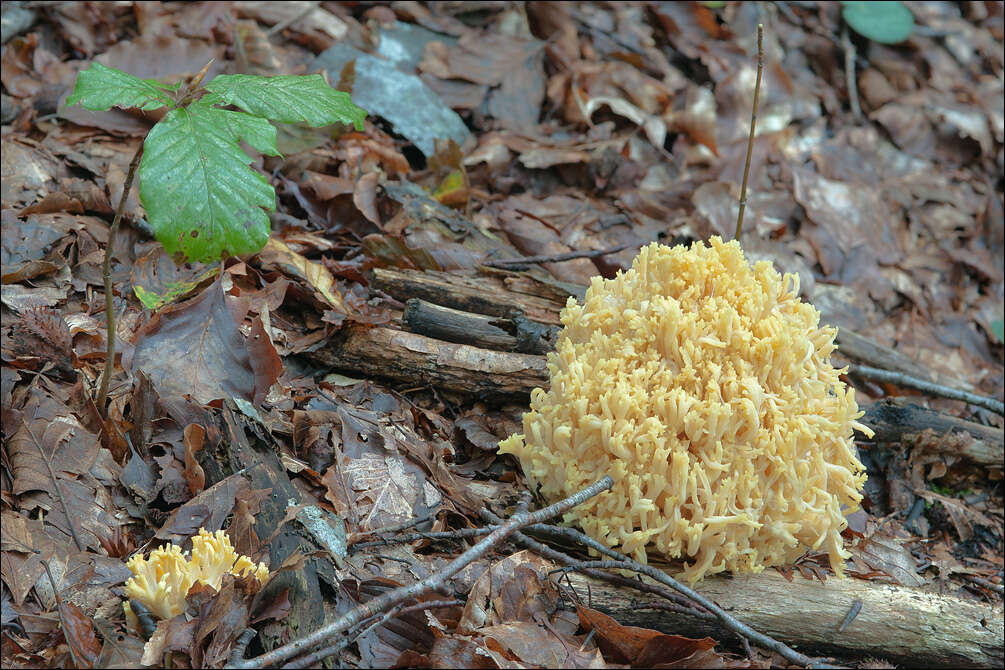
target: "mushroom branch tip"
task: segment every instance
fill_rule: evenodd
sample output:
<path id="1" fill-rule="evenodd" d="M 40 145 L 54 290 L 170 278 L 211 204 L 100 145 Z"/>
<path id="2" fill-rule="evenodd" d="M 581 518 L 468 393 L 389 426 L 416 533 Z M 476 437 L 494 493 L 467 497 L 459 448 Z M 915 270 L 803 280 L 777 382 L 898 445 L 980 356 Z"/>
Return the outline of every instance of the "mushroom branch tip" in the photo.
<path id="1" fill-rule="evenodd" d="M 224 574 L 246 577 L 253 576 L 262 585 L 269 579 L 269 570 L 264 563 L 255 564 L 249 557 L 237 554 L 225 532 L 221 530 L 211 533 L 201 527 L 198 535 L 192 538 L 191 560 L 178 545 L 171 544 L 152 551 L 148 558 L 139 553 L 128 560 L 127 565 L 134 576 L 125 582 L 127 599 L 136 599 L 148 608 L 152 614 L 162 619 L 172 618 L 185 610 L 185 600 L 190 588 L 198 583 L 205 584 L 218 591 L 221 587 Z M 129 602 L 124 602 L 124 608 L 128 621 L 135 628 L 139 627 Z"/>
<path id="2" fill-rule="evenodd" d="M 845 386 L 830 361 L 837 329 L 819 325 L 819 311 L 798 297 L 798 276 L 776 272 L 768 261 L 749 265 L 739 244 L 715 237 L 687 248 L 651 244 L 641 249 L 630 269 L 609 280 L 595 277 L 581 304 L 571 297 L 560 316 L 564 327 L 548 360 L 550 388 L 533 390 L 530 411 L 523 415 L 523 432 L 501 441 L 499 451 L 517 456 L 531 486 L 538 485 L 543 496 L 556 501 L 609 473 L 615 482 L 612 489 L 567 512 L 564 521 L 581 526 L 588 535 L 645 563 L 648 547 L 670 558 L 685 558 L 684 577 L 692 583 L 719 571 L 758 572 L 769 566 L 791 563 L 808 549 L 826 552 L 837 575 L 843 574 L 845 516 L 858 508 L 866 475 L 855 448 L 852 431 L 873 432 L 856 420 L 861 417 L 852 389 Z"/>

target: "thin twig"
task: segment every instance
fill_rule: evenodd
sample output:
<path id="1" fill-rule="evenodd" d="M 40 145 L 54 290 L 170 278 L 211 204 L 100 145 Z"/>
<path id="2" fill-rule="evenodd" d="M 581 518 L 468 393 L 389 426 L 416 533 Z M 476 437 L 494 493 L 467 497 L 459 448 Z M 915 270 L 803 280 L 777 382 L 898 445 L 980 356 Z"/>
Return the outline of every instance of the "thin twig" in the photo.
<path id="1" fill-rule="evenodd" d="M 321 643 L 354 627 L 363 620 L 431 590 L 438 590 L 453 576 L 473 561 L 478 559 L 521 527 L 540 522 L 564 513 L 573 507 L 613 486 L 613 481 L 610 476 L 605 476 L 598 482 L 559 502 L 533 513 L 518 513 L 483 539 L 446 565 L 439 573 L 427 577 L 413 584 L 390 590 L 371 600 L 361 604 L 330 624 L 306 636 L 252 659 L 230 658 L 230 666 L 243 668 L 263 668 L 284 662 L 309 650 Z"/>
<path id="2" fill-rule="evenodd" d="M 841 41 L 844 52 L 844 60 L 846 79 L 846 84 L 849 95 L 851 110 L 856 122 L 861 122 L 862 118 L 861 109 L 858 96 L 855 68 L 855 60 L 856 54 L 854 45 L 850 38 L 847 25 L 843 25 L 841 35 Z"/>
<path id="3" fill-rule="evenodd" d="M 659 586 L 628 578 L 621 575 L 588 568 L 585 568 L 584 573 L 596 578 L 658 596 L 687 609 L 690 614 L 699 618 L 714 618 L 709 612 L 696 603 L 679 594 Z M 543 524 L 537 524 L 526 527 L 526 531 L 568 539 L 610 556 L 616 560 L 623 560 L 624 556 L 584 535 L 580 531 L 569 528 L 560 528 Z M 574 558 L 536 541 L 521 533 L 516 533 L 514 537 L 519 543 L 547 558 L 568 564 L 579 561 Z M 488 519 L 495 516 L 483 509 L 482 517 Z"/>
<path id="4" fill-rule="evenodd" d="M 105 295 L 106 329 L 107 338 L 105 363 L 96 403 L 97 408 L 101 413 L 102 417 L 107 418 L 107 412 L 106 403 L 110 380 L 114 367 L 116 331 L 111 276 L 111 261 L 119 227 L 126 203 L 143 150 L 143 143 L 141 142 L 130 163 L 117 209 L 110 230 L 104 256 L 103 273 Z"/>
<path id="5" fill-rule="evenodd" d="M 375 628 L 385 624 L 389 620 L 412 612 L 444 607 L 463 606 L 466 602 L 462 600 L 457 599 L 453 600 L 426 601 L 407 606 L 399 605 L 382 615 L 377 614 L 362 622 L 351 632 L 347 634 L 338 642 L 293 660 L 282 667 L 291 670 L 310 667 L 319 665 L 324 659 L 339 653 L 355 639 L 365 635 Z"/>
<path id="6" fill-rule="evenodd" d="M 820 668 L 833 667 L 815 660 L 764 634 L 737 620 L 713 602 L 692 589 L 684 585 L 660 570 L 641 564 L 626 556 L 621 555 L 616 569 L 629 570 L 646 575 L 684 595 L 716 616 L 722 623 L 724 627 L 747 638 L 762 647 L 778 653 L 791 662 L 799 665 Z M 573 531 L 586 546 L 596 546 L 600 544 L 578 531 Z M 488 520 L 498 522 L 490 512 L 483 510 L 481 515 Z M 530 540 L 521 533 L 517 533 L 513 535 L 519 541 Z"/>
<path id="7" fill-rule="evenodd" d="M 311 1 L 303 11 L 274 25 L 264 34 L 268 37 L 278 33 L 297 22 L 305 18 L 318 8 L 321 3 L 317 1 Z"/>
<path id="8" fill-rule="evenodd" d="M 977 584 L 990 589 L 1001 595 L 1005 592 L 1005 587 L 1001 584 L 997 584 L 981 577 L 974 575 L 967 575 L 968 579 Z"/>
<path id="9" fill-rule="evenodd" d="M 485 261 L 481 265 L 504 269 L 509 267 L 541 263 L 560 262 L 581 258 L 592 258 L 615 253 L 631 246 L 625 244 L 602 250 L 594 250 L 574 251 L 548 255 L 538 255 Z"/>
<path id="10" fill-rule="evenodd" d="M 640 602 L 632 600 L 632 610 L 643 609 L 655 609 L 672 612 L 683 615 L 696 617 L 707 620 L 717 620 L 714 615 L 705 611 L 671 602 L 656 601 L 652 602 Z M 628 582 L 632 582 L 632 584 L 623 584 L 631 589 L 635 585 L 643 585 L 646 583 L 636 580 L 632 580 L 628 578 L 621 578 Z M 617 576 L 610 573 L 603 573 L 605 579 L 609 576 Z M 743 636 L 739 636 L 741 639 L 746 640 Z M 612 583 L 619 583 L 613 580 Z M 568 581 L 568 575 L 565 575 Z M 679 596 L 679 594 L 673 594 Z"/>
<path id="11" fill-rule="evenodd" d="M 495 528 L 470 528 L 451 531 L 423 532 L 417 532 L 365 542 L 359 542 L 347 545 L 353 553 L 360 550 L 375 547 L 384 547 L 392 545 L 403 544 L 420 540 L 460 539 L 480 536 L 490 533 Z"/>
<path id="12" fill-rule="evenodd" d="M 401 523 L 391 525 L 374 529 L 368 530 L 364 532 L 353 534 L 358 537 L 377 536 L 399 532 L 408 529 L 432 519 L 431 514 L 426 514 Z M 350 536 L 349 544 L 351 544 L 356 540 Z"/>
<path id="13" fill-rule="evenodd" d="M 916 389 L 932 395 L 963 401 L 973 405 L 978 406 L 1001 415 L 1005 415 L 1005 403 L 997 399 L 976 394 L 920 379 L 903 373 L 890 371 L 862 365 L 849 365 L 849 373 L 877 381 L 885 382 Z"/>
<path id="14" fill-rule="evenodd" d="M 755 135 L 758 102 L 763 66 L 763 24 L 757 24 L 757 51 L 758 57 L 749 137 L 742 183 L 735 238 L 739 241 L 746 204 L 746 195 L 748 178 Z"/>

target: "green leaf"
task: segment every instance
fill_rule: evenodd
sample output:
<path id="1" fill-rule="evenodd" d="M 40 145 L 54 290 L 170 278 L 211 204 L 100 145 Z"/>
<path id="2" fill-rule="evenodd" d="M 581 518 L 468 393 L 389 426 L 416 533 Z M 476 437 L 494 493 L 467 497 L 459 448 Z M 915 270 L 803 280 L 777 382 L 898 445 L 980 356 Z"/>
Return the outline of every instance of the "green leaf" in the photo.
<path id="1" fill-rule="evenodd" d="M 1000 319 L 991 322 L 991 328 L 994 333 L 1000 342 L 1005 342 L 1005 321 Z"/>
<path id="2" fill-rule="evenodd" d="M 268 77 L 249 75 L 221 75 L 216 77 L 204 87 L 214 95 L 208 97 L 210 102 L 234 105 L 249 113 L 283 123 L 302 123 L 315 127 L 330 125 L 337 122 L 352 123 L 357 130 L 362 130 L 366 111 L 352 103 L 350 96 L 329 86 L 319 74 L 307 76 L 296 76 L 288 75 Z"/>
<path id="3" fill-rule="evenodd" d="M 153 80 L 144 80 L 124 72 L 93 62 L 91 66 L 78 74 L 73 93 L 67 98 L 66 105 L 71 106 L 79 103 L 84 108 L 97 111 L 105 111 L 114 106 L 127 108 L 134 107 L 145 110 L 152 110 L 167 106 L 174 107 L 174 100 Z"/>
<path id="4" fill-rule="evenodd" d="M 144 143 L 144 154 L 139 168 L 140 194 L 152 228 L 167 252 L 172 255 L 179 251 L 192 261 L 209 262 L 226 254 L 237 255 L 257 252 L 267 241 L 270 229 L 267 211 L 275 209 L 275 192 L 264 176 L 250 168 L 251 160 L 237 144 L 242 139 L 261 153 L 277 156 L 276 129 L 266 119 L 214 107 L 204 99 L 185 108 L 172 110 L 150 131 Z"/>
<path id="5" fill-rule="evenodd" d="M 900 1 L 850 1 L 843 3 L 842 16 L 845 22 L 857 33 L 874 41 L 885 44 L 897 44 L 908 38 L 913 28 L 914 22 L 913 13 Z"/>

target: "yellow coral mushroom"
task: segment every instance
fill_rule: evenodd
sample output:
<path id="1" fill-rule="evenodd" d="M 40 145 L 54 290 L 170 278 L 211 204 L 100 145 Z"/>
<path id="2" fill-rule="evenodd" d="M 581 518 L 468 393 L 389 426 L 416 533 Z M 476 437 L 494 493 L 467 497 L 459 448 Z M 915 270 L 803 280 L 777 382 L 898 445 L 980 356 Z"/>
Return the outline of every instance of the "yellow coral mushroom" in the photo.
<path id="1" fill-rule="evenodd" d="M 168 619 L 182 612 L 185 607 L 185 597 L 194 581 L 187 559 L 178 545 L 168 545 L 162 548 L 154 550 L 146 560 L 139 554 L 130 558 L 126 565 L 135 576 L 126 581 L 126 591 L 129 599 L 135 598 L 141 602 L 156 616 L 163 619 Z M 129 609 L 129 603 L 124 604 Z"/>
<path id="2" fill-rule="evenodd" d="M 160 619 L 168 619 L 184 611 L 186 594 L 197 581 L 206 584 L 217 590 L 221 587 L 222 577 L 226 573 L 242 576 L 252 575 L 262 584 L 268 579 L 269 571 L 264 563 L 254 564 L 250 558 L 237 554 L 225 532 L 220 529 L 213 534 L 201 528 L 198 536 L 192 537 L 193 547 L 190 561 L 178 545 L 169 545 L 153 551 L 147 559 L 139 554 L 128 560 L 127 566 L 135 576 L 125 582 L 127 599 L 137 599 Z M 128 602 L 124 602 L 124 607 L 129 625 L 136 627 L 135 616 Z"/>
<path id="3" fill-rule="evenodd" d="M 778 274 L 766 261 L 749 266 L 738 243 L 713 237 L 708 244 L 669 248 L 654 243 L 643 248 L 630 269 L 611 280 L 594 278 L 581 306 L 571 297 L 561 316 L 564 327 L 548 360 L 550 390 L 534 389 L 522 433 L 500 442 L 500 452 L 517 455 L 529 480 L 550 500 L 562 499 L 608 473 L 615 487 L 568 512 L 564 521 L 579 524 L 588 535 L 645 562 L 647 546 L 669 556 L 690 558 L 683 575 L 692 583 L 720 571 L 751 572 L 793 561 L 808 548 L 827 551 L 834 571 L 840 575 L 847 554 L 839 532 L 847 525 L 844 515 L 858 508 L 866 475 L 853 447 L 853 429 L 872 434 L 855 420 L 861 416 L 853 395 L 829 361 L 836 329 L 819 326 L 819 312 L 798 298 L 798 277 Z"/>
<path id="4" fill-rule="evenodd" d="M 192 537 L 192 564 L 197 580 L 219 590 L 223 575 L 228 572 L 235 575 L 244 576 L 253 573 L 260 582 L 264 582 L 268 575 L 268 568 L 262 562 L 256 567 L 250 558 L 238 555 L 234 549 L 228 536 L 221 529 L 212 534 L 201 528 L 198 536 Z"/>

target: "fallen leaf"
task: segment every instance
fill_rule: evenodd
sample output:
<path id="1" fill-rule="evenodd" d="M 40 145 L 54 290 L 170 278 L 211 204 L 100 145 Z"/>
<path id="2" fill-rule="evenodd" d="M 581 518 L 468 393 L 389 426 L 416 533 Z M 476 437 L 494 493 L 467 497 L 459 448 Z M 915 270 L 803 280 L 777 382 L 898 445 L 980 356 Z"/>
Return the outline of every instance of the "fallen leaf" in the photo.
<path id="1" fill-rule="evenodd" d="M 189 395 L 198 402 L 205 404 L 213 400 L 235 397 L 251 400 L 255 393 L 255 378 L 243 337 L 232 318 L 220 281 L 216 281 L 194 298 L 183 303 L 162 308 L 134 337 L 135 348 L 130 368 L 142 371 L 149 376 L 160 396 Z"/>

